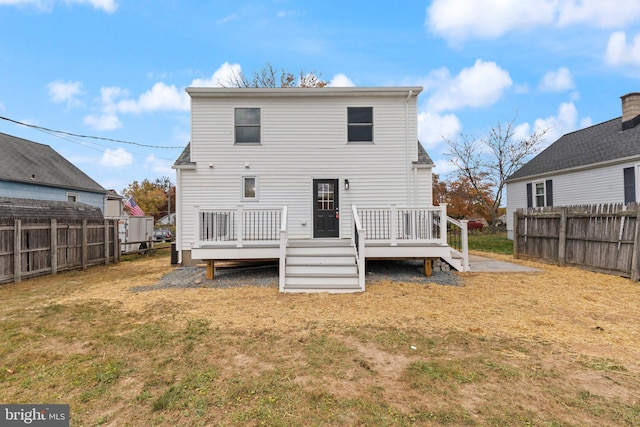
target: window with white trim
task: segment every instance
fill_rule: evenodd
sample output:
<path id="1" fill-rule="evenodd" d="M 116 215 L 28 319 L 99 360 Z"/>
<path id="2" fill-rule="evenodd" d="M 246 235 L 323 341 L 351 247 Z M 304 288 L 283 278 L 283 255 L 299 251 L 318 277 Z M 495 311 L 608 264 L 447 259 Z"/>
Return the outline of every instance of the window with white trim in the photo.
<path id="1" fill-rule="evenodd" d="M 237 144 L 250 143 L 255 143 L 259 144 L 261 141 L 261 113 L 260 108 L 235 108 L 234 120 L 235 130 L 234 142 Z"/>
<path id="2" fill-rule="evenodd" d="M 348 122 L 347 142 L 373 142 L 373 107 L 347 107 L 347 116 Z"/>
<path id="3" fill-rule="evenodd" d="M 247 201 L 254 201 L 258 200 L 258 180 L 256 176 L 242 176 L 242 200 Z"/>
<path id="4" fill-rule="evenodd" d="M 538 182 L 536 183 L 535 184 L 535 207 L 541 207 L 545 206 L 545 187 L 544 182 Z"/>
<path id="5" fill-rule="evenodd" d="M 67 193 L 67 201 L 70 202 L 77 202 L 78 200 L 78 194 L 76 193 Z"/>
<path id="6" fill-rule="evenodd" d="M 526 184 L 527 202 L 527 207 L 536 207 L 553 206 L 553 180 L 546 180 Z"/>

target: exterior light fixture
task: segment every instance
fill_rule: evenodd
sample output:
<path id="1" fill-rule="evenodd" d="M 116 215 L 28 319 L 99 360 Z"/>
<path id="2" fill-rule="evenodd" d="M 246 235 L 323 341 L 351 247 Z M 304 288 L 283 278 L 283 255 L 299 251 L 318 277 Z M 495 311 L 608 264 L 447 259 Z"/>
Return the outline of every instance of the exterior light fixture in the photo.
<path id="1" fill-rule="evenodd" d="M 349 180 L 347 179 L 345 179 L 344 184 L 344 188 L 345 190 L 349 190 L 350 184 L 349 185 Z"/>

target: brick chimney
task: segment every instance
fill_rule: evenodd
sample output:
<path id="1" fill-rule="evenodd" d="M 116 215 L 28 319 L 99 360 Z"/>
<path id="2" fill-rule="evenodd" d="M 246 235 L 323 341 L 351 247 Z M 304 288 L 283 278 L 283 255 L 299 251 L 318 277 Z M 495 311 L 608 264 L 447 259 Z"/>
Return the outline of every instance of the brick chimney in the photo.
<path id="1" fill-rule="evenodd" d="M 622 129 L 623 131 L 634 127 L 640 123 L 640 93 L 634 92 L 625 95 L 621 97 L 622 103 Z"/>

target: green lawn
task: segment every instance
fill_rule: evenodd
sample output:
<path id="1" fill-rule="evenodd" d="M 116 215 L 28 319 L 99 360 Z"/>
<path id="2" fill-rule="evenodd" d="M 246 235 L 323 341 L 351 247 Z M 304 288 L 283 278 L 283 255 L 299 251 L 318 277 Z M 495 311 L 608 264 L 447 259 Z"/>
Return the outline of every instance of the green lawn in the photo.
<path id="1" fill-rule="evenodd" d="M 513 241 L 508 239 L 507 238 L 507 232 L 500 232 L 493 234 L 486 232 L 474 232 L 469 234 L 469 249 L 486 252 L 490 252 L 509 255 L 513 255 Z"/>

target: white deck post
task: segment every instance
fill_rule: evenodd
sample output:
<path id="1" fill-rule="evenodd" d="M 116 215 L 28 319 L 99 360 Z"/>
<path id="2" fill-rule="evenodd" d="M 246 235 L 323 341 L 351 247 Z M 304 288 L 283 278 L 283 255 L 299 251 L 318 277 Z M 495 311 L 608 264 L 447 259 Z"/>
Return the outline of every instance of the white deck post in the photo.
<path id="1" fill-rule="evenodd" d="M 391 241 L 390 245 L 393 246 L 397 246 L 397 213 L 396 206 L 391 204 L 390 209 L 390 233 Z"/>
<path id="2" fill-rule="evenodd" d="M 448 223 L 447 218 L 447 205 L 448 204 L 444 203 L 440 205 L 440 238 L 441 242 L 444 246 L 448 244 L 447 239 L 447 227 Z"/>
<path id="3" fill-rule="evenodd" d="M 461 240 L 463 259 L 463 271 L 470 271 L 469 263 L 468 244 L 468 220 L 461 220 Z"/>
<path id="4" fill-rule="evenodd" d="M 244 212 L 243 205 L 238 205 L 238 208 L 236 212 L 237 219 L 237 243 L 236 247 L 243 247 L 243 231 L 244 217 L 243 219 Z"/>
<path id="5" fill-rule="evenodd" d="M 279 291 L 284 293 L 286 273 L 285 275 L 286 263 L 287 232 L 288 212 L 288 207 L 284 205 L 282 212 L 282 220 L 280 229 L 279 234 L 280 241 L 279 254 Z"/>

